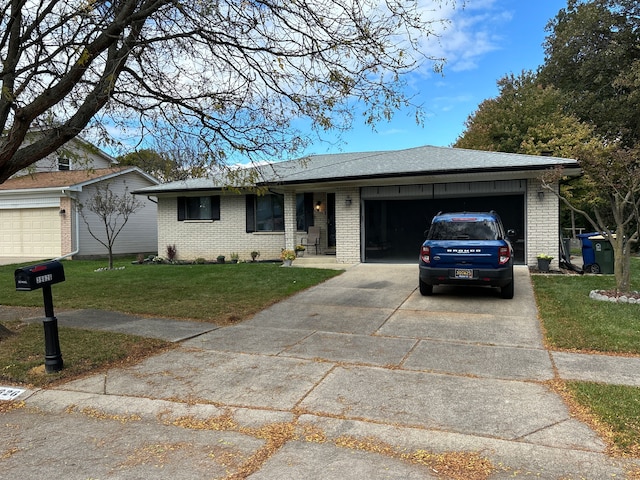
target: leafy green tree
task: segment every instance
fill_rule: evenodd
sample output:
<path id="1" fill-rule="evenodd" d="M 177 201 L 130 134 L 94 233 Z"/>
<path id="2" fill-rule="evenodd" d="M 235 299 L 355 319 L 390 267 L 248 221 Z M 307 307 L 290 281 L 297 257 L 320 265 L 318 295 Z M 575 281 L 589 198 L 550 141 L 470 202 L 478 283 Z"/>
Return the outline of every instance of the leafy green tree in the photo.
<path id="1" fill-rule="evenodd" d="M 424 37 L 432 34 L 445 19 L 433 19 L 433 10 L 425 10 L 419 1 L 387 0 L 379 3 L 366 0 L 277 0 L 270 2 L 259 0 L 174 1 L 170 0 L 121 0 L 113 2 L 77 0 L 0 0 L 0 133 L 0 182 L 56 150 L 87 128 L 96 128 L 107 142 L 113 129 L 141 141 L 153 136 L 190 138 L 208 152 L 207 159 L 211 165 L 221 164 L 237 152 L 245 158 L 276 157 L 286 152 L 296 152 L 310 139 L 294 126 L 302 119 L 318 133 L 326 129 L 347 130 L 354 119 L 354 102 L 365 103 L 364 119 L 371 124 L 391 116 L 396 109 L 411 102 L 404 92 L 405 74 L 430 60 L 437 70 L 441 62 L 422 49 Z M 26 140 L 29 131 L 39 133 Z"/>
<path id="2" fill-rule="evenodd" d="M 562 199 L 566 205 L 583 215 L 593 227 L 602 232 L 612 242 L 615 258 L 615 271 L 617 290 L 624 292 L 629 290 L 630 257 L 638 241 L 640 182 L 640 165 L 638 158 L 640 151 L 640 51 L 640 6 L 636 0 L 569 0 L 566 8 L 547 24 L 549 33 L 545 42 L 545 65 L 540 69 L 539 80 L 546 85 L 552 85 L 563 93 L 564 109 L 592 126 L 600 144 L 595 148 L 593 142 L 578 149 L 576 156 L 580 161 L 584 174 L 581 186 L 589 193 L 581 206 L 565 195 Z M 589 208 L 583 206 L 588 202 Z"/>
<path id="3" fill-rule="evenodd" d="M 559 148 L 563 142 L 558 142 L 554 145 L 545 146 L 537 134 L 542 134 L 544 140 L 548 141 L 548 135 L 542 130 L 541 125 L 556 125 L 561 122 L 567 122 L 562 109 L 562 96 L 558 90 L 550 87 L 541 87 L 534 72 L 526 71 L 517 76 L 512 74 L 501 78 L 497 83 L 500 94 L 495 98 L 484 100 L 466 122 L 464 131 L 454 144 L 454 147 L 513 153 L 531 153 L 538 148 L 540 154 L 543 148 Z M 562 145 L 562 149 L 566 151 L 566 146 Z M 570 136 L 567 131 L 565 136 Z"/>
<path id="4" fill-rule="evenodd" d="M 116 159 L 120 165 L 127 166 L 136 166 L 163 182 L 178 180 L 182 180 L 190 177 L 190 171 L 181 166 L 179 162 L 171 158 L 166 154 L 160 153 L 150 149 L 144 149 L 136 151 L 117 157 Z"/>
<path id="5" fill-rule="evenodd" d="M 540 81 L 544 84 L 553 86 L 563 92 L 567 109 L 581 120 L 592 124 L 598 134 L 609 141 L 614 141 L 625 147 L 632 147 L 640 141 L 640 95 L 637 90 L 640 83 L 640 4 L 635 0 L 569 0 L 566 9 L 560 10 L 558 14 L 547 26 L 548 35 L 545 42 L 546 61 L 540 72 Z"/>

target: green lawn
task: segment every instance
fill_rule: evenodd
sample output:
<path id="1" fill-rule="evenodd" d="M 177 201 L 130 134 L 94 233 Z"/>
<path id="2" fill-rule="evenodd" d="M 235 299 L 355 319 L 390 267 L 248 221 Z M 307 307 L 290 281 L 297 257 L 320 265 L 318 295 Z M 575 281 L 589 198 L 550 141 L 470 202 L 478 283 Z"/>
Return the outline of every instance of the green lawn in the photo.
<path id="1" fill-rule="evenodd" d="M 132 265 L 130 261 L 116 262 L 115 267 L 125 266 L 125 269 L 95 272 L 98 268 L 106 266 L 104 260 L 100 261 L 63 261 L 66 281 L 52 286 L 54 309 L 103 309 L 145 315 L 193 319 L 221 324 L 238 321 L 296 292 L 326 280 L 341 272 L 332 270 L 301 268 L 282 268 L 278 263 L 258 263 L 184 265 L 154 264 Z M 24 306 L 43 306 L 42 292 L 38 291 L 31 292 L 15 291 L 14 266 L 2 266 L 0 270 L 0 302 L 5 305 Z"/>
<path id="2" fill-rule="evenodd" d="M 551 348 L 564 349 L 590 350 L 603 352 L 640 354 L 640 305 L 622 304 L 591 300 L 589 296 L 590 291 L 611 289 L 615 287 L 615 281 L 612 275 L 533 275 L 532 280 L 541 317 L 546 331 L 548 344 Z M 640 291 L 640 259 L 634 258 L 632 262 L 632 288 Z"/>
<path id="3" fill-rule="evenodd" d="M 164 341 L 110 332 L 93 331 L 71 328 L 59 327 L 60 346 L 64 367 L 60 372 L 49 374 L 44 373 L 44 332 L 41 322 L 25 324 L 17 321 L 4 321 L 0 322 L 15 334 L 3 339 L 0 335 L 0 381 L 37 386 L 43 386 L 65 380 L 69 380 L 89 372 L 93 373 L 102 368 L 123 362 L 130 363 L 166 348 L 170 348 L 170 344 Z"/>
<path id="4" fill-rule="evenodd" d="M 620 354 L 640 355 L 640 304 L 619 304 L 593 300 L 588 297 L 591 290 L 607 290 L 615 287 L 615 280 L 612 275 L 533 275 L 532 279 L 541 319 L 546 333 L 546 340 L 549 348 Z M 625 454 L 640 455 L 640 388 L 572 381 L 565 383 L 574 401 L 587 408 L 600 424 L 610 429 L 610 437 L 615 451 Z M 634 258 L 632 262 L 632 289 L 640 291 L 640 259 Z"/>

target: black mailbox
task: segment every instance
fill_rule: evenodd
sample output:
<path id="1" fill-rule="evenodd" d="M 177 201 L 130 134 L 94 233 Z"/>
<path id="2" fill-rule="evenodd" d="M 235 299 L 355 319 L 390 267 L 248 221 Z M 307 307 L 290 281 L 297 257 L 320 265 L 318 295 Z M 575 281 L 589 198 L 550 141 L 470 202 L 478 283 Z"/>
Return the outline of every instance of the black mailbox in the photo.
<path id="1" fill-rule="evenodd" d="M 62 263 L 55 260 L 36 265 L 22 267 L 15 270 L 16 291 L 30 291 L 38 289 L 48 285 L 59 283 L 65 281 L 64 269 Z"/>

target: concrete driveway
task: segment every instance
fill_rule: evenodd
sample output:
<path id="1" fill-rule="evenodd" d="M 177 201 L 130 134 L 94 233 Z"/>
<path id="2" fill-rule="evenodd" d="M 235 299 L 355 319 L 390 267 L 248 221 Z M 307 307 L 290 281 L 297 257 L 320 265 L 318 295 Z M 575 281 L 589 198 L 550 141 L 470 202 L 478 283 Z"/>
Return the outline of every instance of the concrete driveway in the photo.
<path id="1" fill-rule="evenodd" d="M 406 460 L 420 452 L 477 454 L 489 460 L 495 469 L 489 477 L 470 470 L 467 478 L 511 478 L 520 475 L 549 479 L 623 477 L 636 463 L 607 457 L 604 444 L 591 429 L 571 416 L 564 402 L 545 384 L 557 375 L 552 356 L 544 348 L 528 271 L 525 267 L 516 268 L 516 291 L 514 300 L 501 299 L 498 290 L 435 288 L 433 297 L 422 297 L 417 291 L 417 265 L 354 265 L 342 275 L 266 309 L 246 323 L 205 332 L 195 332 L 177 348 L 130 367 L 113 370 L 62 385 L 56 389 L 28 392 L 27 404 L 34 410 L 27 422 L 21 409 L 4 414 L 1 421 L 25 425 L 20 434 L 4 429 L 0 441 L 17 446 L 14 454 L 0 460 L 0 469 L 16 478 L 35 462 L 28 446 L 41 428 L 48 436 L 73 430 L 73 443 L 85 445 L 72 469 L 68 467 L 69 446 L 59 438 L 36 463 L 66 478 L 138 478 L 157 475 L 154 464 L 162 463 L 163 478 L 199 478 L 205 470 L 208 477 L 219 478 L 238 473 L 256 457 L 262 460 L 237 478 L 265 479 L 334 478 L 442 478 L 437 468 Z M 256 432 L 277 426 L 298 432 L 264 453 L 270 444 Z M 139 458 L 156 444 L 167 450 L 161 462 L 149 452 L 145 462 Z M 134 334 L 137 321 L 114 324 Z M 64 313 L 58 318 L 73 325 L 80 318 Z M 157 323 L 156 332 L 172 328 L 170 320 Z M 220 419 L 232 420 L 232 427 L 219 428 Z M 138 319 L 146 332 L 152 319 Z"/>

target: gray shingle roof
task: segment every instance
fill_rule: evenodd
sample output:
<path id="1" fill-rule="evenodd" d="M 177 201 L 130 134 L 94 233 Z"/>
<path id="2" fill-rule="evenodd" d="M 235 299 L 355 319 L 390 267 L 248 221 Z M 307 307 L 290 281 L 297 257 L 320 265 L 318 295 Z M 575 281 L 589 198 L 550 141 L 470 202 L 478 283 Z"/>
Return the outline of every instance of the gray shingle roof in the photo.
<path id="1" fill-rule="evenodd" d="M 257 167 L 261 174 L 256 184 L 260 185 L 339 181 L 387 177 L 405 177 L 443 174 L 470 173 L 484 171 L 519 171 L 542 170 L 556 166 L 578 168 L 577 160 L 545 156 L 537 156 L 429 146 L 424 146 L 405 150 L 315 155 L 296 160 L 275 163 L 264 166 Z M 225 184 L 225 176 L 212 178 L 201 178 L 175 182 L 143 189 L 139 193 L 155 193 L 222 188 Z"/>

